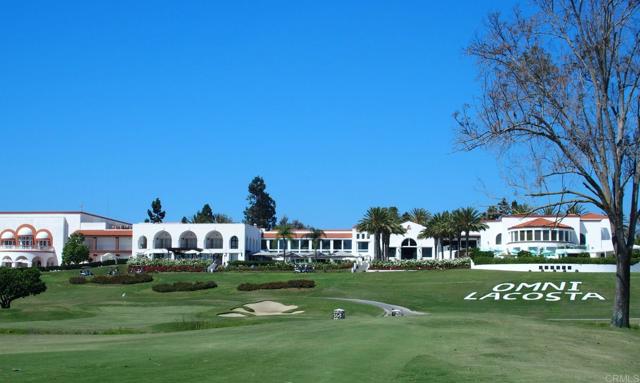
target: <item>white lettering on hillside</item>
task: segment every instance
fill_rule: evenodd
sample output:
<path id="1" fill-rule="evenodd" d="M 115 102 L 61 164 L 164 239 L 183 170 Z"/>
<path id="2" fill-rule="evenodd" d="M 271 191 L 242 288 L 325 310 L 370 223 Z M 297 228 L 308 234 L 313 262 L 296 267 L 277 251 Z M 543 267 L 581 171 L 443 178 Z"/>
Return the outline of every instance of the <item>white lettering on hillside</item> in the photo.
<path id="1" fill-rule="evenodd" d="M 581 281 L 560 282 L 547 282 L 515 283 L 507 282 L 498 284 L 493 287 L 491 291 L 483 295 L 481 292 L 475 291 L 471 292 L 464 297 L 464 300 L 478 301 L 489 300 L 497 301 L 501 300 L 508 301 L 515 301 L 519 300 L 528 301 L 537 301 L 542 300 L 548 302 L 555 302 L 563 300 L 574 301 L 600 300 L 604 302 L 605 298 L 597 292 L 584 292 L 580 291 L 582 283 Z"/>

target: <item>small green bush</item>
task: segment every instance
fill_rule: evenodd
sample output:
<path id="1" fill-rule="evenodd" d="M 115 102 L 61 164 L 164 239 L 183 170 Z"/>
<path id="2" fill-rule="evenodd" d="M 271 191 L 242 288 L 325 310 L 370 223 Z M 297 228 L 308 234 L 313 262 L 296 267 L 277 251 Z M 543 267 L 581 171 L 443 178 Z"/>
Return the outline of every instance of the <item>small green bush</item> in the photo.
<path id="1" fill-rule="evenodd" d="M 524 250 L 522 250 L 517 253 L 517 257 L 520 258 L 533 257 L 533 254 L 531 252 Z"/>
<path id="2" fill-rule="evenodd" d="M 69 277 L 69 283 L 72 284 L 85 284 L 87 283 L 87 279 L 85 277 L 79 276 Z"/>
<path id="3" fill-rule="evenodd" d="M 96 276 L 90 279 L 90 283 L 105 284 L 130 284 L 145 283 L 153 281 L 153 277 L 149 274 L 125 274 L 123 275 L 118 275 L 112 276 L 104 275 Z"/>
<path id="4" fill-rule="evenodd" d="M 176 282 L 171 284 L 169 283 L 157 284 L 151 287 L 153 290 L 160 293 L 174 292 L 183 291 L 194 291 L 215 288 L 217 287 L 217 283 L 213 281 L 209 281 L 203 282 L 198 281 L 193 283 L 187 282 Z"/>
<path id="5" fill-rule="evenodd" d="M 275 289 L 298 288 L 311 288 L 315 287 L 315 281 L 311 280 L 291 280 L 287 281 L 283 281 L 269 282 L 259 284 L 249 283 L 243 283 L 236 288 L 240 291 L 251 291 L 263 289 Z"/>

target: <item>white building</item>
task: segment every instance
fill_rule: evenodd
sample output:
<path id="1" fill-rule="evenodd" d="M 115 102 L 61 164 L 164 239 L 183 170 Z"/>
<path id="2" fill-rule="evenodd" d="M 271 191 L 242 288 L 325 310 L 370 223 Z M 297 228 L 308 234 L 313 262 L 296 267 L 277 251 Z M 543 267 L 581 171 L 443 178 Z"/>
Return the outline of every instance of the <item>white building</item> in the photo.
<path id="1" fill-rule="evenodd" d="M 258 252 L 260 248 L 261 231 L 255 227 L 241 223 L 217 224 L 149 223 L 133 224 L 133 239 L 134 245 L 133 254 L 138 257 L 179 259 L 184 258 L 202 258 L 216 260 L 221 264 L 225 264 L 230 261 L 245 260 L 252 254 Z"/>
<path id="2" fill-rule="evenodd" d="M 591 213 L 580 216 L 576 215 L 569 215 L 565 217 L 545 216 L 526 216 L 522 215 L 506 216 L 498 220 L 485 222 L 490 228 L 481 233 L 480 250 L 492 251 L 497 255 L 514 255 L 521 251 L 528 251 L 535 255 L 541 255 L 552 257 L 589 253 L 591 257 L 603 257 L 607 255 L 611 255 L 614 249 L 611 239 L 611 229 L 609 220 L 607 216 Z"/>
<path id="3" fill-rule="evenodd" d="M 102 256 L 108 253 L 115 257 L 128 258 L 131 252 L 130 227 L 129 223 L 85 212 L 62 211 L 60 212 L 0 212 L 0 262 L 2 266 L 17 267 L 44 266 L 51 266 L 60 265 L 62 261 L 62 250 L 70 235 L 76 231 L 92 234 L 92 237 L 87 237 L 90 243 L 94 237 L 93 246 L 89 245 L 93 260 L 101 260 Z"/>

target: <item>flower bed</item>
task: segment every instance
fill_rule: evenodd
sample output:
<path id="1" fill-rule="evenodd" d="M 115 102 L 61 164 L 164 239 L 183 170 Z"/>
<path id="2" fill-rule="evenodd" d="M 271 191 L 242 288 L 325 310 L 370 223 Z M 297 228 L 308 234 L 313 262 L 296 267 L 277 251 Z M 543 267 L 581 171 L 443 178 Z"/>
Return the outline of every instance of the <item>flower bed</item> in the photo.
<path id="1" fill-rule="evenodd" d="M 186 282 L 180 282 L 159 284 L 152 286 L 153 290 L 160 293 L 174 292 L 189 291 L 194 291 L 207 289 L 216 288 L 217 286 L 216 282 L 212 281 L 208 281 L 204 282 L 199 281 L 194 283 Z"/>
<path id="2" fill-rule="evenodd" d="M 291 280 L 287 281 L 280 281 L 263 283 L 259 284 L 249 283 L 243 283 L 236 288 L 240 291 L 251 291 L 263 289 L 275 289 L 298 288 L 311 288 L 315 287 L 315 281 L 311 280 Z"/>
<path id="3" fill-rule="evenodd" d="M 294 271 L 295 265 L 291 263 L 268 261 L 231 261 L 224 269 L 224 271 Z M 311 265 L 315 271 L 322 271 L 326 272 L 333 271 L 350 271 L 353 265 L 353 262 L 334 262 L 328 263 L 313 262 L 308 265 Z"/>
<path id="4" fill-rule="evenodd" d="M 209 261 L 197 260 L 164 260 L 160 259 L 156 260 L 142 259 L 130 259 L 128 263 L 128 271 L 135 273 L 166 272 L 205 272 L 210 263 Z"/>
<path id="5" fill-rule="evenodd" d="M 442 270 L 451 269 L 470 268 L 470 258 L 459 258 L 461 259 L 446 260 L 404 260 L 395 262 L 393 261 L 375 261 L 370 264 L 369 270 Z"/>

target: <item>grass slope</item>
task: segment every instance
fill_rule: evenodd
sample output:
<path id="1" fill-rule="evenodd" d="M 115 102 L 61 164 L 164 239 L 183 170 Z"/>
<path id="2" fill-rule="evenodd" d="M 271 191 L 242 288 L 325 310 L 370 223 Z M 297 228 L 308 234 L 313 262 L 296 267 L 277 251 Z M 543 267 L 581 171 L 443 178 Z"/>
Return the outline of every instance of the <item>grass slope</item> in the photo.
<path id="1" fill-rule="evenodd" d="M 375 273 L 320 273 L 304 276 L 318 282 L 315 289 L 238 292 L 236 286 L 243 282 L 257 283 L 298 278 L 291 273 L 158 274 L 152 283 L 214 279 L 220 287 L 211 290 L 162 294 L 153 292 L 148 284 L 123 286 L 69 285 L 66 279 L 77 272 L 48 273 L 44 277 L 49 289 L 45 294 L 15 301 L 11 310 L 0 310 L 0 382 L 46 381 L 73 382 L 163 382 L 186 381 L 228 382 L 310 382 L 399 381 L 477 382 L 604 381 L 608 375 L 639 375 L 640 330 L 617 330 L 589 321 L 551 321 L 547 319 L 608 318 L 612 305 L 614 278 L 609 274 L 517 273 L 463 270 L 439 272 Z M 469 301 L 462 300 L 470 291 L 489 292 L 494 285 L 504 282 L 583 281 L 582 290 L 601 293 L 607 301 Z M 295 317 L 221 318 L 215 315 L 240 305 L 266 299 L 297 305 L 306 312 Z M 331 301 L 325 297 L 344 297 L 377 300 L 431 313 L 422 317 L 382 318 L 380 309 L 355 303 Z M 640 317 L 638 277 L 632 276 L 632 317 Z M 338 306 L 347 309 L 346 321 L 331 321 L 331 311 Z"/>

